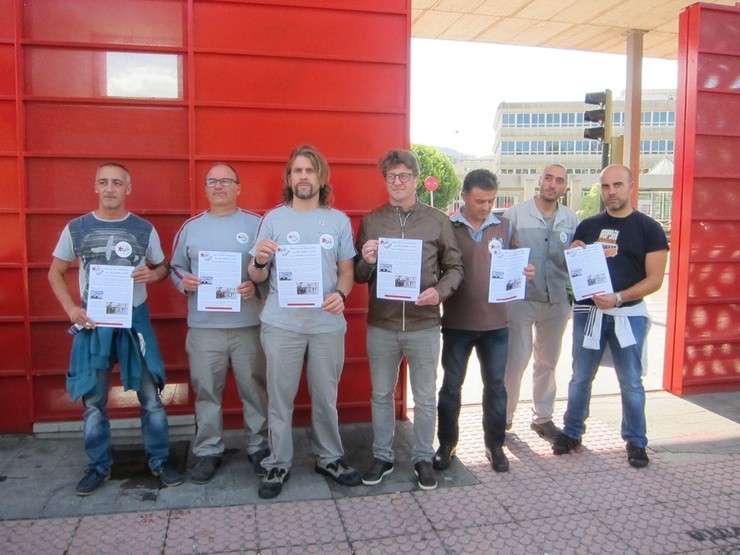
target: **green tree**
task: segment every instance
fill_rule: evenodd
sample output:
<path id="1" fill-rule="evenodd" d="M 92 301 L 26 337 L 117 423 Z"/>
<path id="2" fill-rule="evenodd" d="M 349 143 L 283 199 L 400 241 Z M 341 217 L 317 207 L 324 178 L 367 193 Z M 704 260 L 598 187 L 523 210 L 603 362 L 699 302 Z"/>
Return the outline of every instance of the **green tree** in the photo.
<path id="1" fill-rule="evenodd" d="M 595 215 L 601 211 L 600 200 L 601 202 L 601 188 L 600 183 L 594 183 L 591 187 L 586 195 L 585 194 L 581 200 L 580 209 L 576 212 L 580 220 L 582 220 L 588 217 Z"/>
<path id="2" fill-rule="evenodd" d="M 419 160 L 420 170 L 419 180 L 417 188 L 417 195 L 423 203 L 429 204 L 431 194 L 424 187 L 424 180 L 430 175 L 439 178 L 439 187 L 433 194 L 434 207 L 445 210 L 461 191 L 461 180 L 456 174 L 454 165 L 448 156 L 441 151 L 431 146 L 419 144 L 412 144 L 411 149 Z"/>

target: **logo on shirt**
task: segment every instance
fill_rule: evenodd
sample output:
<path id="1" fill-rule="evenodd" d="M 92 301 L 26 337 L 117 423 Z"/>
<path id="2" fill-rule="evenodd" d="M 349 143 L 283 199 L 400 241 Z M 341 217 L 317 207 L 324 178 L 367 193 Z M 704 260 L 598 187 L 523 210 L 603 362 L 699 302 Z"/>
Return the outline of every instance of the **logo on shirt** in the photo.
<path id="1" fill-rule="evenodd" d="M 327 249 L 331 249 L 334 247 L 335 241 L 333 236 L 329 234 L 322 234 L 320 237 L 319 242 L 322 248 Z"/>
<path id="2" fill-rule="evenodd" d="M 568 238 L 568 237 L 567 233 L 563 231 L 563 232 L 560 233 L 560 237 L 561 243 L 565 244 L 567 242 Z"/>
<path id="3" fill-rule="evenodd" d="M 503 245 L 501 240 L 497 238 L 493 238 L 489 241 L 488 245 L 488 249 L 491 254 L 494 254 L 499 252 L 503 249 Z"/>
<path id="4" fill-rule="evenodd" d="M 133 250 L 131 244 L 125 241 L 119 241 L 115 247 L 115 251 L 116 255 L 122 258 L 128 258 L 132 254 Z"/>
<path id="5" fill-rule="evenodd" d="M 288 233 L 286 237 L 288 242 L 292 244 L 298 243 L 300 240 L 300 234 L 296 231 L 292 231 Z"/>
<path id="6" fill-rule="evenodd" d="M 619 232 L 618 230 L 602 229 L 597 242 L 601 244 L 604 250 L 605 257 L 615 257 L 618 253 L 617 239 Z"/>
<path id="7" fill-rule="evenodd" d="M 240 244 L 244 244 L 248 243 L 249 239 L 249 237 L 247 233 L 243 232 L 240 232 L 236 234 L 236 239 Z"/>

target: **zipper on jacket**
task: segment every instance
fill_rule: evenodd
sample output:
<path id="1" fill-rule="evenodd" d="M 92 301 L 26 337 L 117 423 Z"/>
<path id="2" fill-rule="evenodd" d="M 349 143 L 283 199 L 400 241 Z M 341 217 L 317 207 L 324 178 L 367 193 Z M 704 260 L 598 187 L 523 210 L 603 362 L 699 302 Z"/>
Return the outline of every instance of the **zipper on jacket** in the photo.
<path id="1" fill-rule="evenodd" d="M 411 212 L 406 213 L 404 218 L 402 220 L 401 211 L 399 207 L 398 212 L 399 221 L 401 232 L 401 238 L 405 240 L 405 229 L 406 223 L 408 219 L 411 214 Z M 402 331 L 406 331 L 405 328 L 405 309 L 406 301 L 402 301 Z"/>

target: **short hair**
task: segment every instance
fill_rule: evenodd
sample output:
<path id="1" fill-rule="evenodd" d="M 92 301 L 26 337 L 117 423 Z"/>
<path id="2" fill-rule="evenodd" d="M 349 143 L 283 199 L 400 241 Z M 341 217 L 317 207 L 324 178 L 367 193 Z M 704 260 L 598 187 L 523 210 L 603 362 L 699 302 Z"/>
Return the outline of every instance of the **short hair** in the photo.
<path id="1" fill-rule="evenodd" d="M 566 182 L 568 178 L 568 172 L 566 168 L 560 164 L 554 163 L 550 163 L 552 164 L 547 164 L 543 169 L 540 175 L 541 178 L 546 172 L 549 168 L 553 168 L 554 167 L 562 169 L 565 172 L 566 176 Z"/>
<path id="2" fill-rule="evenodd" d="M 291 204 L 294 196 L 290 183 L 290 174 L 294 163 L 297 157 L 303 156 L 309 159 L 314 169 L 318 174 L 320 184 L 319 201 L 320 207 L 328 206 L 331 193 L 331 185 L 329 184 L 330 172 L 328 163 L 322 154 L 315 147 L 305 144 L 294 149 L 290 155 L 285 169 L 283 199 L 286 204 Z"/>
<path id="3" fill-rule="evenodd" d="M 490 171 L 486 169 L 476 169 L 471 171 L 465 176 L 462 187 L 464 192 L 469 193 L 472 189 L 476 187 L 486 191 L 496 191 L 499 185 L 496 176 Z"/>
<path id="4" fill-rule="evenodd" d="M 131 173 L 126 166 L 120 163 L 113 161 L 108 161 L 100 164 L 96 170 L 96 179 L 97 181 L 97 176 L 100 170 L 105 167 L 115 167 L 124 171 L 126 183 L 131 183 Z"/>
<path id="5" fill-rule="evenodd" d="M 599 179 L 601 180 L 605 171 L 611 168 L 621 168 L 626 172 L 627 176 L 627 184 L 631 183 L 633 179 L 632 178 L 632 174 L 631 170 L 627 166 L 620 164 L 612 164 L 601 170 L 599 175 Z"/>
<path id="6" fill-rule="evenodd" d="M 230 164 L 231 163 L 222 162 L 218 161 L 220 162 L 214 162 L 211 166 L 206 174 L 207 175 L 214 167 L 219 166 L 223 166 L 229 168 L 234 174 L 236 179 L 236 183 L 239 184 L 240 180 L 238 172 L 235 167 Z"/>
<path id="7" fill-rule="evenodd" d="M 419 175 L 419 165 L 418 160 L 412 152 L 406 150 L 392 149 L 380 160 L 379 165 L 384 177 L 389 168 L 402 164 L 407 166 L 415 177 Z"/>

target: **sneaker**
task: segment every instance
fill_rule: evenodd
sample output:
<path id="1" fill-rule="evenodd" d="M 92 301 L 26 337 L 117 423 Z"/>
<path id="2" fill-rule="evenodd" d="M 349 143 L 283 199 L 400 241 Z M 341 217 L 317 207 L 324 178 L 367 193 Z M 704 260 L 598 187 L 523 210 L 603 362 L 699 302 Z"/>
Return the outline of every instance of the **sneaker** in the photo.
<path id="1" fill-rule="evenodd" d="M 290 474 L 289 470 L 275 467 L 268 470 L 261 480 L 258 489 L 258 494 L 260 498 L 269 499 L 277 497 L 281 492 L 284 483 L 288 481 Z"/>
<path id="2" fill-rule="evenodd" d="M 507 472 L 509 469 L 509 461 L 504 452 L 502 446 L 494 446 L 491 448 L 486 448 L 486 456 L 490 463 L 493 470 L 497 472 Z"/>
<path id="3" fill-rule="evenodd" d="M 631 466 L 635 468 L 642 468 L 647 467 L 649 463 L 649 459 L 647 454 L 645 448 L 638 447 L 632 443 L 628 442 L 626 447 L 628 456 L 628 461 Z"/>
<path id="4" fill-rule="evenodd" d="M 210 481 L 214 475 L 217 468 L 221 465 L 222 459 L 218 456 L 204 456 L 198 458 L 190 474 L 190 481 L 196 484 L 204 484 Z"/>
<path id="5" fill-rule="evenodd" d="M 437 485 L 437 480 L 436 480 L 431 462 L 426 460 L 415 463 L 414 466 L 415 472 L 418 478 L 418 485 L 423 490 L 431 490 L 436 489 Z"/>
<path id="6" fill-rule="evenodd" d="M 362 478 L 357 470 L 349 466 L 340 458 L 331 463 L 328 464 L 324 467 L 316 463 L 315 470 L 318 473 L 331 478 L 340 485 L 347 486 L 357 486 L 362 482 Z"/>
<path id="7" fill-rule="evenodd" d="M 182 484 L 184 480 L 183 476 L 168 462 L 164 462 L 157 468 L 151 470 L 152 474 L 159 479 L 162 484 L 167 487 L 173 487 Z"/>
<path id="8" fill-rule="evenodd" d="M 110 473 L 106 474 L 103 474 L 94 469 L 88 469 L 82 479 L 78 483 L 76 487 L 76 494 L 79 496 L 87 496 L 96 492 L 102 485 L 106 481 L 110 478 Z"/>
<path id="9" fill-rule="evenodd" d="M 548 421 L 541 424 L 537 424 L 533 422 L 530 424 L 530 428 L 538 434 L 542 438 L 552 443 L 562 434 L 562 430 L 557 427 L 552 421 Z"/>
<path id="10" fill-rule="evenodd" d="M 439 446 L 432 460 L 433 468 L 437 470 L 445 470 L 449 468 L 451 464 L 451 459 L 456 455 L 456 447 L 444 444 Z"/>
<path id="11" fill-rule="evenodd" d="M 265 448 L 248 455 L 246 459 L 252 464 L 254 472 L 257 476 L 261 477 L 266 475 L 267 471 L 262 465 L 262 461 L 270 455 L 269 449 Z"/>
<path id="12" fill-rule="evenodd" d="M 386 461 L 381 459 L 375 458 L 370 468 L 365 473 L 362 479 L 363 484 L 368 485 L 375 485 L 380 483 L 385 476 L 393 472 L 394 468 L 394 462 Z"/>
<path id="13" fill-rule="evenodd" d="M 568 454 L 567 453 L 581 445 L 581 439 L 576 439 L 569 436 L 564 433 L 562 433 L 553 441 L 552 445 L 553 453 L 556 455 Z"/>

